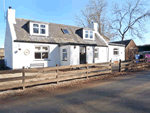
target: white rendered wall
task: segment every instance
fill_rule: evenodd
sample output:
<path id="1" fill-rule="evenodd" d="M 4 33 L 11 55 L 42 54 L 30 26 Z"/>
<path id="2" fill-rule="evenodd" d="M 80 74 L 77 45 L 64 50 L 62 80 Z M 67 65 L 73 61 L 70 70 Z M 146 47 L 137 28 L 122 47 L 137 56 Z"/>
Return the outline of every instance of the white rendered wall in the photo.
<path id="1" fill-rule="evenodd" d="M 26 68 L 30 68 L 30 64 L 39 63 L 44 63 L 44 67 L 52 67 L 57 65 L 55 64 L 59 64 L 60 66 L 59 60 L 60 62 L 59 55 L 60 57 L 59 53 L 60 49 L 59 51 L 59 46 L 56 44 L 43 44 L 31 43 L 27 43 L 13 42 L 13 63 L 14 61 L 13 65 L 13 69 L 19 69 L 23 67 L 24 66 Z M 34 58 L 35 50 L 35 46 L 49 46 L 49 59 L 47 60 L 43 60 L 45 59 L 38 60 Z M 30 52 L 30 54 L 26 56 L 24 53 L 24 52 L 27 48 Z M 18 49 L 21 48 L 21 50 Z"/>
<path id="2" fill-rule="evenodd" d="M 96 47 L 94 48 L 98 48 L 98 58 L 94 58 L 95 62 L 95 63 L 99 63 L 108 62 L 108 47 Z"/>
<path id="3" fill-rule="evenodd" d="M 63 66 L 70 65 L 70 45 L 65 45 L 67 46 L 60 46 L 60 65 Z M 63 56 L 62 55 L 63 51 L 62 53 L 63 49 L 66 49 L 67 51 L 67 61 L 63 61 Z"/>
<path id="4" fill-rule="evenodd" d="M 8 21 L 6 21 L 6 27 L 5 40 L 4 49 L 5 53 L 4 51 L 5 55 L 4 54 L 5 57 L 5 62 L 7 67 L 12 68 L 12 38 L 9 25 Z"/>
<path id="5" fill-rule="evenodd" d="M 78 46 L 70 45 L 70 65 L 79 65 L 80 61 L 80 54 L 79 56 L 80 52 L 80 47 Z"/>
<path id="6" fill-rule="evenodd" d="M 93 59 L 94 61 L 93 56 L 93 51 L 94 47 L 92 46 L 86 46 L 86 62 L 89 63 L 93 63 Z"/>
<path id="7" fill-rule="evenodd" d="M 7 12 L 6 26 L 5 41 L 4 47 L 5 51 L 5 60 L 6 66 L 12 69 L 13 69 L 13 40 L 17 39 L 16 38 L 16 34 L 14 28 L 14 24 L 16 24 L 15 17 L 15 10 L 11 9 L 8 9 Z"/>
<path id="8" fill-rule="evenodd" d="M 123 62 L 125 59 L 125 47 L 121 46 L 119 46 L 109 45 L 109 61 L 112 60 L 112 62 L 117 61 L 119 61 L 121 59 Z M 119 55 L 113 55 L 113 50 L 114 48 L 118 48 L 119 50 Z"/>

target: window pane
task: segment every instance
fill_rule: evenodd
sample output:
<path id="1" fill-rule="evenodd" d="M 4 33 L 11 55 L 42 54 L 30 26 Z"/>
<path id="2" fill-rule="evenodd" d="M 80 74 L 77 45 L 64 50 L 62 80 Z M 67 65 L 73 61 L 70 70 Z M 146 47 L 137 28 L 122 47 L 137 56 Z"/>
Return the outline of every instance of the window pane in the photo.
<path id="1" fill-rule="evenodd" d="M 37 24 L 33 24 L 33 27 L 39 27 L 39 25 Z"/>
<path id="2" fill-rule="evenodd" d="M 35 50 L 40 50 L 42 48 L 40 47 L 35 47 Z"/>
<path id="3" fill-rule="evenodd" d="M 45 25 L 40 25 L 41 28 L 45 28 Z"/>
<path id="4" fill-rule="evenodd" d="M 98 53 L 95 53 L 95 58 L 98 58 Z"/>
<path id="5" fill-rule="evenodd" d="M 67 53 L 63 53 L 63 60 L 67 60 Z"/>
<path id="6" fill-rule="evenodd" d="M 90 34 L 90 38 L 93 38 L 93 34 Z"/>
<path id="7" fill-rule="evenodd" d="M 97 49 L 93 50 L 96 52 L 99 50 Z"/>
<path id="8" fill-rule="evenodd" d="M 67 50 L 65 49 L 63 49 L 63 52 L 67 52 Z"/>
<path id="9" fill-rule="evenodd" d="M 85 47 L 80 47 L 80 53 L 85 53 Z"/>
<path id="10" fill-rule="evenodd" d="M 33 28 L 33 32 L 35 33 L 39 33 L 39 29 L 37 28 Z"/>
<path id="11" fill-rule="evenodd" d="M 68 30 L 67 29 L 63 29 L 63 31 L 65 34 L 69 34 Z"/>
<path id="12" fill-rule="evenodd" d="M 85 34 L 85 38 L 88 38 L 88 34 Z"/>
<path id="13" fill-rule="evenodd" d="M 43 52 L 42 55 L 42 59 L 48 59 L 48 52 Z"/>
<path id="14" fill-rule="evenodd" d="M 45 29 L 41 29 L 40 32 L 41 34 L 45 34 Z"/>
<path id="15" fill-rule="evenodd" d="M 48 50 L 48 47 L 42 47 L 42 50 Z"/>
<path id="16" fill-rule="evenodd" d="M 35 52 L 35 59 L 41 59 L 41 52 Z"/>
<path id="17" fill-rule="evenodd" d="M 114 51 L 114 55 L 118 55 L 119 52 L 118 51 Z"/>
<path id="18" fill-rule="evenodd" d="M 88 31 L 85 31 L 85 33 L 88 33 Z"/>

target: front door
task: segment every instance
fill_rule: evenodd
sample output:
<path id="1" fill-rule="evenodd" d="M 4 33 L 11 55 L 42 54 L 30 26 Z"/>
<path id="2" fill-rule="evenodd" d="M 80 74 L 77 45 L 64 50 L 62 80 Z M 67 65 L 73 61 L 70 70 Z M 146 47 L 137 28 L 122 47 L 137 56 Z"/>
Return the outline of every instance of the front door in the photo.
<path id="1" fill-rule="evenodd" d="M 80 64 L 85 64 L 86 62 L 86 47 L 84 46 L 80 46 Z"/>

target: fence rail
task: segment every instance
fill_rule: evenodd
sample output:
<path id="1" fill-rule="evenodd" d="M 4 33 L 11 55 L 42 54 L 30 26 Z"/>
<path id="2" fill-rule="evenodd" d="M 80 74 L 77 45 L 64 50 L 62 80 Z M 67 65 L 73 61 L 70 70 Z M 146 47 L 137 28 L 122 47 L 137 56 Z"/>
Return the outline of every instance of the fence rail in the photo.
<path id="1" fill-rule="evenodd" d="M 120 73 L 122 71 L 129 70 L 133 70 L 139 68 L 148 67 L 150 63 L 149 61 L 150 59 L 148 58 L 144 58 L 146 59 L 138 59 L 131 61 L 120 61 L 119 63 L 119 67 Z"/>
<path id="2" fill-rule="evenodd" d="M 73 79 L 83 78 L 87 78 L 87 79 L 92 76 L 109 74 L 112 73 L 112 65 L 111 60 L 110 62 L 104 63 L 82 64 L 80 65 L 62 66 L 59 66 L 57 63 L 56 67 L 37 68 L 27 69 L 24 68 L 16 70 L 12 70 L 0 71 L 0 74 L 13 74 L 20 73 L 21 76 L 17 77 L 14 77 L 0 78 L 0 84 L 7 83 L 9 84 L 2 85 L 0 85 L 0 90 L 4 90 L 14 88 L 22 87 L 23 89 L 23 90 L 28 86 L 38 85 L 47 83 L 56 82 L 57 82 L 58 85 L 60 81 L 63 81 Z M 138 59 L 140 60 L 126 61 L 120 61 L 118 65 L 119 67 L 119 72 L 123 71 L 136 69 L 139 68 L 148 67 L 150 64 L 149 59 Z M 11 82 L 16 82 L 11 84 L 8 83 Z M 35 79 L 36 79 L 36 81 L 32 80 Z M 21 81 L 22 82 L 17 82 L 17 81 Z"/>
<path id="3" fill-rule="evenodd" d="M 108 63 L 102 63 L 84 64 L 79 65 L 63 66 L 59 66 L 57 63 L 56 67 L 37 68 L 25 69 L 24 67 L 21 69 L 16 70 L 12 70 L 0 71 L 0 74 L 12 74 L 19 73 L 23 76 L 17 77 L 12 77 L 4 78 L 0 78 L 0 83 L 3 83 L 16 82 L 16 83 L 1 85 L 0 86 L 0 90 L 4 90 L 12 88 L 23 87 L 21 88 L 25 89 L 25 87 L 30 86 L 41 84 L 49 83 L 51 82 L 55 82 L 60 83 L 58 82 L 72 79 L 83 78 L 87 78 L 88 80 L 88 77 L 98 75 L 107 74 L 112 72 L 111 67 L 111 62 L 106 62 Z M 37 79 L 37 81 L 32 81 L 32 79 Z M 18 80 L 22 81 L 21 83 L 19 82 L 17 83 Z M 44 78 L 44 80 L 40 80 L 40 78 Z M 28 73 L 32 75 L 25 76 L 28 74 Z M 35 74 L 35 75 L 32 74 L 36 73 Z M 41 73 L 40 74 L 40 75 L 37 74 Z"/>

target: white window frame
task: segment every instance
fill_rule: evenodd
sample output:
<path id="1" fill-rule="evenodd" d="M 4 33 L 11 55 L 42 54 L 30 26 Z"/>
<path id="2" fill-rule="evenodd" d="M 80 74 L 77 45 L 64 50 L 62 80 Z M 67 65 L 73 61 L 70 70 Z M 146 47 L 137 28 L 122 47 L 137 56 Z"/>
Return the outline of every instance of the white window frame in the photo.
<path id="1" fill-rule="evenodd" d="M 115 56 L 119 56 L 119 49 L 120 48 L 113 48 L 113 55 Z M 115 51 L 117 51 L 118 53 L 118 54 L 114 54 Z M 118 49 L 116 50 L 114 49 Z"/>
<path id="2" fill-rule="evenodd" d="M 95 39 L 94 32 L 95 31 L 89 30 L 83 30 L 83 39 L 94 40 Z M 92 34 L 93 38 L 90 38 L 90 35 Z M 86 38 L 86 34 L 88 34 L 88 38 Z M 88 31 L 88 33 L 85 32 Z M 92 32 L 93 33 L 91 33 L 91 32 Z"/>
<path id="3" fill-rule="evenodd" d="M 50 54 L 49 56 L 50 47 L 48 46 L 40 46 L 36 45 L 35 47 L 34 45 L 34 60 L 50 60 Z M 37 52 L 40 52 L 41 54 L 41 58 L 40 59 L 36 59 L 35 56 L 36 51 Z M 48 58 L 42 59 L 42 53 L 44 52 L 48 52 Z M 49 49 L 47 50 L 42 50 L 43 47 L 47 47 Z M 35 49 L 36 47 L 40 47 L 40 50 L 37 50 Z"/>
<path id="4" fill-rule="evenodd" d="M 65 48 L 64 47 L 62 50 L 62 61 L 66 61 L 68 60 L 68 50 Z M 63 58 L 64 53 L 66 53 L 67 55 L 67 59 L 65 60 Z M 67 51 L 65 52 L 63 52 L 64 49 Z"/>
<path id="5" fill-rule="evenodd" d="M 35 35 L 44 36 L 48 36 L 48 24 L 39 23 L 31 22 L 30 23 L 30 35 Z M 38 33 L 34 33 L 34 32 L 33 28 L 38 28 L 39 32 Z M 41 29 L 45 29 L 45 34 L 41 34 Z M 33 27 L 34 23 L 35 24 L 36 24 L 40 27 Z M 41 28 L 41 25 L 45 25 L 45 28 Z"/>
<path id="6" fill-rule="evenodd" d="M 95 59 L 99 59 L 99 48 L 95 48 L 94 49 L 94 57 Z M 95 56 L 95 52 L 96 53 L 98 54 L 96 58 Z M 95 51 L 95 49 L 97 49 L 97 51 Z"/>

